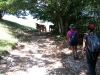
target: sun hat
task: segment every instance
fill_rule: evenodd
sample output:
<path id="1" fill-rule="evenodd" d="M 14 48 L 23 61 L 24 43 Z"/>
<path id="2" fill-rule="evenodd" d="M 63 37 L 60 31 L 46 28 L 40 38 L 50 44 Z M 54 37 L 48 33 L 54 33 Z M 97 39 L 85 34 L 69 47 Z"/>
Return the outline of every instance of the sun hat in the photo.
<path id="1" fill-rule="evenodd" d="M 75 28 L 74 25 L 75 24 L 71 24 L 69 27 L 71 30 L 71 28 Z"/>

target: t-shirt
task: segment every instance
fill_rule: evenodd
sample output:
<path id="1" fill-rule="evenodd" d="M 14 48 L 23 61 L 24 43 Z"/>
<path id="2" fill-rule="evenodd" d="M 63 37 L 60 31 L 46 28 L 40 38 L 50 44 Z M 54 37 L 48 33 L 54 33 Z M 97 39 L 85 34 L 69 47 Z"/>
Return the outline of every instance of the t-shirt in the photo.
<path id="1" fill-rule="evenodd" d="M 85 34 L 87 35 L 84 35 L 83 39 L 87 40 L 86 41 L 86 46 L 88 42 L 88 38 L 87 38 L 89 33 Z M 97 36 L 100 38 L 98 35 Z"/>
<path id="2" fill-rule="evenodd" d="M 70 29 L 67 33 L 68 34 L 68 38 L 67 38 L 69 42 L 70 40 L 71 31 L 74 31 L 78 36 L 78 31 L 74 29 Z"/>

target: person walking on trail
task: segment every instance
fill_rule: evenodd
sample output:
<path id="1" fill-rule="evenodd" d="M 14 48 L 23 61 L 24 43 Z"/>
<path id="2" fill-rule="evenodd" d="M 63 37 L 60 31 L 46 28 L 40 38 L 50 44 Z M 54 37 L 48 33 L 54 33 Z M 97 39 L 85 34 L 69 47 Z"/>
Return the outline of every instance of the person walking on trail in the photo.
<path id="1" fill-rule="evenodd" d="M 67 32 L 67 39 L 71 48 L 72 52 L 73 59 L 77 59 L 78 58 L 77 51 L 78 39 L 78 31 L 75 29 L 74 24 L 72 24 L 68 27 L 71 29 Z"/>
<path id="2" fill-rule="evenodd" d="M 96 75 L 96 71 L 95 71 L 97 59 L 99 55 L 100 51 L 100 39 L 96 33 L 94 32 L 94 28 L 95 28 L 94 24 L 89 24 L 88 28 L 88 32 L 85 36 L 84 34 L 83 41 L 82 54 L 84 57 L 86 53 L 86 56 L 89 72 L 88 70 L 89 75 Z M 86 52 L 85 51 L 86 48 Z"/>

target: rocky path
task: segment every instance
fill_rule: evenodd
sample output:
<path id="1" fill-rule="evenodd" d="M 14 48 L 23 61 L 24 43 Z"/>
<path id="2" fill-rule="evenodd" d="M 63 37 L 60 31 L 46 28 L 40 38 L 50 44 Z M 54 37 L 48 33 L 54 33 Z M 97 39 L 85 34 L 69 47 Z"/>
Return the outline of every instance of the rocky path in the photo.
<path id="1" fill-rule="evenodd" d="M 31 42 L 25 43 L 20 42 L 17 44 L 17 48 L 13 50 L 10 50 L 9 52 L 10 54 L 6 56 L 3 57 L 5 58 L 1 61 L 0 68 L 0 73 L 1 73 L 0 75 L 88 75 L 86 74 L 87 70 L 87 66 L 85 58 L 82 58 L 80 51 L 80 48 L 78 48 L 79 52 L 78 51 L 79 56 L 80 56 L 78 60 L 73 60 L 70 54 L 71 52 L 71 50 L 69 50 L 67 45 L 66 42 L 67 41 L 61 41 L 56 38 L 50 38 L 46 36 L 38 36 L 34 35 L 33 37 L 32 35 L 32 38 Z M 3 64 L 3 60 L 6 60 L 5 64 L 4 62 Z M 99 64 L 98 65 L 97 64 L 99 70 L 100 67 Z M 99 63 L 100 61 L 97 62 Z"/>

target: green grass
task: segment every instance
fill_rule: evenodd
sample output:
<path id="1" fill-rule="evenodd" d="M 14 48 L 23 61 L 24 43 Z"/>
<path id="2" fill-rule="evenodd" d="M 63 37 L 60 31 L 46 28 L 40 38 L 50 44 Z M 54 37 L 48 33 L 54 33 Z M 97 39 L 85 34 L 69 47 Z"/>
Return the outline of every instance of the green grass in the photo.
<path id="1" fill-rule="evenodd" d="M 31 37 L 29 37 L 33 35 L 31 34 L 35 32 L 33 31 L 37 31 L 35 29 L 27 26 L 21 25 L 17 23 L 5 20 L 1 20 L 0 23 L 0 51 L 5 51 L 3 50 L 11 49 L 11 48 L 19 39 L 24 42 L 28 42 L 29 41 Z"/>

